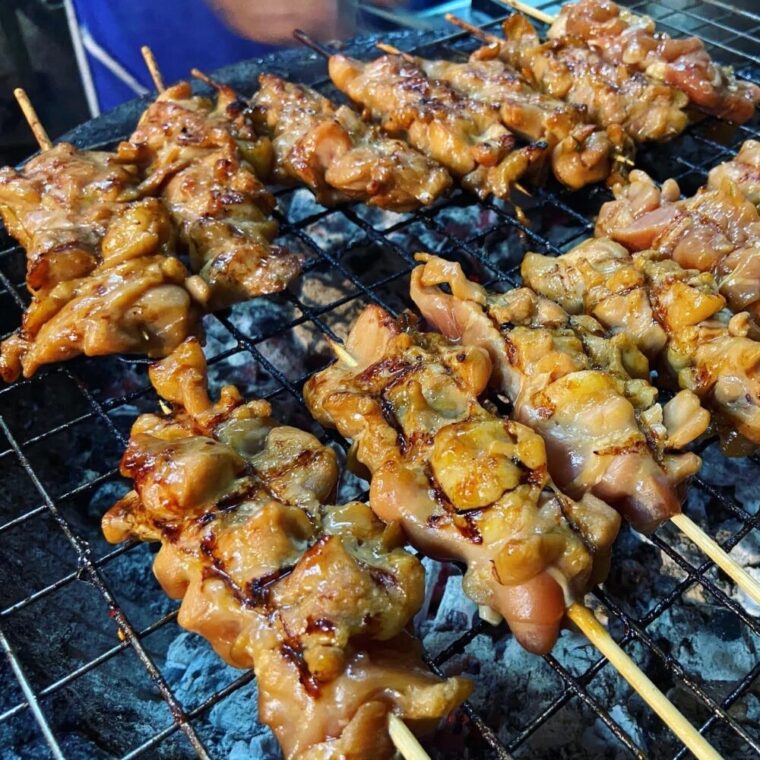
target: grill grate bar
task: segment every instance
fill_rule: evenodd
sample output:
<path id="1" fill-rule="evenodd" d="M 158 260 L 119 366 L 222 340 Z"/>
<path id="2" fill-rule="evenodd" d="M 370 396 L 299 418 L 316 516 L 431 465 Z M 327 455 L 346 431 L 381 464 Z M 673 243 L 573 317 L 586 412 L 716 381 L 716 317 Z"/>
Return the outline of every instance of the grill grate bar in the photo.
<path id="1" fill-rule="evenodd" d="M 43 712 L 19 661 L 2 630 L 0 628 L 0 649 L 6 656 L 40 730 L 41 731 L 51 753 L 55 760 L 64 760 L 64 755 L 46 717 Z"/>
<path id="2" fill-rule="evenodd" d="M 44 697 L 54 693 L 112 658 L 119 653 L 129 648 L 130 644 L 125 640 L 107 650 L 100 655 L 40 690 L 37 696 Z M 159 619 L 137 634 L 141 640 L 170 622 L 176 620 L 178 612 L 175 610 Z M 21 702 L 0 715 L 0 722 L 21 712 L 29 706 L 29 702 Z"/>
<path id="3" fill-rule="evenodd" d="M 566 689 L 561 698 L 557 700 L 532 721 L 507 747 L 511 750 L 515 750 L 538 728 L 574 696 L 578 698 L 594 711 L 612 733 L 628 750 L 633 756 L 643 760 L 646 756 L 640 748 L 636 745 L 628 734 L 610 715 L 607 709 L 584 688 L 575 677 L 550 654 L 543 658 L 565 683 Z"/>
<path id="4" fill-rule="evenodd" d="M 721 701 L 720 705 L 722 709 L 721 713 L 715 712 L 707 720 L 700 729 L 700 733 L 705 734 L 718 720 L 722 712 L 729 708 L 748 691 L 749 687 L 755 683 L 760 675 L 760 661 L 725 698 Z M 673 760 L 678 760 L 686 756 L 688 751 L 684 746 L 677 754 Z M 752 746 L 755 748 L 757 753 L 760 754 L 760 750 L 757 749 L 757 742 L 752 742 Z"/>
<path id="5" fill-rule="evenodd" d="M 604 605 L 606 609 L 610 611 L 623 622 L 626 628 L 639 641 L 666 665 L 669 672 L 677 676 L 681 681 L 714 715 L 718 715 L 748 744 L 760 755 L 760 744 L 755 740 L 717 703 L 702 688 L 683 668 L 675 658 L 665 653 L 646 632 L 643 627 L 639 626 L 630 616 L 625 615 L 619 604 L 606 593 L 597 589 L 593 593 Z"/>
<path id="6" fill-rule="evenodd" d="M 181 706 L 153 661 L 139 641 L 127 617 L 114 598 L 104 578 L 90 558 L 90 549 L 86 542 L 78 536 L 69 523 L 63 516 L 44 486 L 16 441 L 4 418 L 0 415 L 0 428 L 15 451 L 19 461 L 45 503 L 48 509 L 78 554 L 82 572 L 103 597 L 119 627 L 148 672 L 151 678 L 169 707 L 175 720 L 188 738 L 200 758 L 204 759 L 210 756 L 194 729 L 188 721 Z M 34 715 L 52 751 L 60 751 L 41 710 L 33 710 Z M 36 704 L 36 698 L 25 679 L 21 683 L 23 688 L 26 683 L 25 695 L 32 705 Z M 8 653 L 15 671 L 21 673 L 21 666 L 8 647 Z M 54 739 L 52 744 L 48 738 Z"/>

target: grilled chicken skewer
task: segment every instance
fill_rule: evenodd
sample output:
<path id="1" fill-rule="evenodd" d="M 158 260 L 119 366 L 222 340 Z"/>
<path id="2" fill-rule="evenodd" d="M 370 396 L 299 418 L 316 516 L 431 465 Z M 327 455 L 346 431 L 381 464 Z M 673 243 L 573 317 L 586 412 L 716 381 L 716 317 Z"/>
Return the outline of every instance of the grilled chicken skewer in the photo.
<path id="1" fill-rule="evenodd" d="M 433 556 L 465 562 L 464 590 L 477 602 L 504 615 L 518 640 L 531 651 L 542 652 L 551 648 L 564 613 L 601 649 L 627 680 L 699 758 L 718 758 L 717 754 L 613 640 L 588 609 L 572 599 L 606 574 L 610 547 L 619 527 L 619 517 L 608 505 L 589 494 L 577 503 L 550 485 L 542 439 L 522 424 L 499 417 L 479 404 L 477 397 L 487 384 L 492 370 L 488 352 L 479 347 L 452 345 L 440 335 L 416 332 L 406 320 L 396 321 L 379 307 L 370 306 L 360 315 L 339 355 L 344 360 L 310 378 L 304 390 L 307 403 L 323 425 L 333 426 L 353 442 L 354 456 L 371 472 L 370 504 L 380 516 L 399 521 L 414 545 Z"/>
<path id="2" fill-rule="evenodd" d="M 625 167 L 633 153 L 633 143 L 618 125 L 603 130 L 588 122 L 582 109 L 563 102 L 532 88 L 516 71 L 497 59 L 486 61 L 472 60 L 458 63 L 442 60 L 429 60 L 407 56 L 407 60 L 417 65 L 429 79 L 446 82 L 466 97 L 488 104 L 497 109 L 503 124 L 514 133 L 526 140 L 547 142 L 550 151 L 552 171 L 557 179 L 573 190 L 608 178 L 613 172 Z M 401 53 L 389 46 L 380 44 L 380 48 L 390 53 Z"/>
<path id="3" fill-rule="evenodd" d="M 445 169 L 402 141 L 390 138 L 374 126 L 368 125 L 348 106 L 337 107 L 313 89 L 289 82 L 272 74 L 261 74 L 258 79 L 260 88 L 251 100 L 253 121 L 258 131 L 271 138 L 275 156 L 274 178 L 278 183 L 288 185 L 301 182 L 311 189 L 321 204 L 329 205 L 356 200 L 394 211 L 408 211 L 431 203 L 446 192 L 452 184 L 451 176 Z"/>
<path id="4" fill-rule="evenodd" d="M 153 386 L 173 407 L 167 417 L 144 413 L 135 423 L 122 462 L 122 474 L 133 479 L 135 487 L 103 516 L 103 531 L 111 543 L 133 538 L 162 542 L 153 567 L 157 578 L 169 596 L 180 599 L 179 624 L 205 637 L 228 664 L 255 670 L 259 688 L 259 716 L 276 734 L 286 757 L 393 757 L 394 750 L 388 731 L 388 713 L 396 713 L 418 732 L 432 728 L 468 696 L 471 684 L 460 678 L 438 679 L 422 662 L 420 644 L 403 630 L 420 605 L 425 588 L 421 563 L 405 551 L 398 526 L 382 524 L 364 503 L 330 504 L 338 476 L 335 453 L 310 434 L 273 422 L 268 402 L 244 400 L 235 387 L 226 386 L 215 403 L 208 397 L 205 361 L 198 343 L 191 340 L 149 371 Z"/>
<path id="5" fill-rule="evenodd" d="M 332 55 L 329 59 L 329 72 L 333 83 L 377 121 L 388 134 L 402 139 L 449 170 L 465 187 L 483 198 L 493 195 L 500 198 L 507 198 L 513 185 L 526 174 L 541 168 L 546 152 L 546 142 L 518 147 L 516 137 L 505 127 L 496 111 L 488 104 L 464 97 L 445 82 L 428 79 L 420 67 L 397 55 L 385 55 L 367 64 L 341 55 Z"/>
<path id="6" fill-rule="evenodd" d="M 555 258 L 533 253 L 526 254 L 521 270 L 524 282 L 535 291 L 559 304 L 570 314 L 589 314 L 614 333 L 625 332 L 633 338 L 641 351 L 659 364 L 662 378 L 669 379 L 678 387 L 693 390 L 711 411 L 725 451 L 730 454 L 745 454 L 760 446 L 760 343 L 750 337 L 750 324 L 747 313 L 732 315 L 725 308 L 725 298 L 718 293 L 716 283 L 710 274 L 682 268 L 677 262 L 652 250 L 631 254 L 622 246 L 608 239 L 597 238 L 586 241 L 567 253 Z"/>
<path id="7" fill-rule="evenodd" d="M 640 532 L 651 532 L 681 509 L 678 485 L 698 470 L 701 463 L 696 454 L 676 452 L 707 430 L 710 418 L 693 392 L 685 389 L 663 407 L 656 402 L 657 390 L 648 383 L 649 361 L 625 332 L 610 336 L 596 319 L 584 315 L 572 317 L 560 306 L 525 287 L 496 294 L 467 279 L 459 264 L 425 254 L 416 255 L 423 264 L 412 273 L 411 297 L 427 322 L 451 340 L 487 349 L 493 363 L 495 384 L 513 405 L 515 418 L 541 435 L 547 446 L 549 473 L 557 486 L 577 500 L 589 492 L 611 505 Z"/>
<path id="8" fill-rule="evenodd" d="M 23 317 L 22 327 L 0 345 L 0 376 L 7 382 L 32 375 L 44 364 L 68 359 L 82 353 L 89 356 L 119 353 L 140 353 L 155 357 L 166 356 L 189 335 L 199 331 L 199 313 L 191 298 L 192 278 L 174 254 L 174 233 L 164 207 L 154 199 L 141 200 L 136 168 L 123 163 L 113 153 L 80 151 L 68 143 L 52 146 L 23 90 L 20 100 L 44 151 L 18 171 L 9 167 L 0 170 L 0 211 L 7 229 L 27 250 L 27 286 L 33 297 Z"/>
<path id="9" fill-rule="evenodd" d="M 673 39 L 666 33 L 656 31 L 655 23 L 650 17 L 637 14 L 609 0 L 580 0 L 564 4 L 548 32 L 549 39 L 574 37 L 582 40 L 612 64 L 624 64 L 630 68 L 662 81 L 684 92 L 691 102 L 702 110 L 719 118 L 741 124 L 752 118 L 760 98 L 760 89 L 753 83 L 736 79 L 731 67 L 716 64 L 707 53 L 703 42 L 696 37 Z"/>
<path id="10" fill-rule="evenodd" d="M 725 180 L 729 180 L 739 189 L 743 196 L 757 207 L 760 207 L 760 142 L 755 140 L 746 140 L 735 157 L 713 168 L 708 175 L 708 188 L 717 189 L 724 185 Z"/>
<path id="11" fill-rule="evenodd" d="M 351 330 L 345 346 L 353 365 L 338 362 L 309 379 L 303 391 L 311 412 L 322 425 L 335 428 L 353 443 L 354 457 L 372 473 L 370 504 L 381 519 L 399 522 L 414 545 L 431 556 L 462 561 L 468 566 L 462 587 L 478 605 L 490 607 L 505 618 L 520 643 L 530 651 L 544 653 L 553 647 L 568 599 L 579 598 L 607 573 L 610 549 L 619 528 L 619 517 L 610 507 L 589 494 L 580 504 L 560 493 L 550 491 L 543 441 L 527 427 L 490 412 L 477 401 L 491 377 L 491 360 L 483 348 L 450 344 L 443 336 L 406 329 L 378 307 L 366 307 Z"/>
<path id="12" fill-rule="evenodd" d="M 215 105 L 208 99 L 193 95 L 189 83 L 182 82 L 163 91 L 144 113 L 130 139 L 119 146 L 119 155 L 139 166 L 152 190 L 159 190 L 180 232 L 180 240 L 189 252 L 191 267 L 206 283 L 197 289 L 197 297 L 210 309 L 218 309 L 248 298 L 282 291 L 301 270 L 298 257 L 271 243 L 279 227 L 271 215 L 276 202 L 258 178 L 271 172 L 271 145 L 268 140 L 259 140 L 246 116 L 246 109 L 229 86 L 221 88 Z"/>
<path id="13" fill-rule="evenodd" d="M 680 200 L 680 190 L 675 180 L 668 180 L 660 187 L 645 173 L 637 170 L 631 173 L 629 185 L 619 185 L 614 188 L 615 200 L 602 205 L 594 234 L 614 239 L 633 252 L 652 248 L 684 267 L 713 273 L 721 292 L 734 314 L 747 310 L 760 325 L 760 212 L 731 179 L 738 167 L 734 166 L 712 174 L 709 184 L 690 198 Z"/>
<path id="14" fill-rule="evenodd" d="M 477 60 L 500 59 L 523 74 L 534 88 L 563 101 L 585 109 L 587 120 L 604 128 L 620 126 L 635 143 L 668 140 L 680 134 L 689 122 L 684 109 L 688 101 L 683 93 L 667 85 L 653 80 L 622 65 L 612 65 L 579 41 L 568 37 L 541 44 L 537 31 L 523 15 L 515 14 L 504 22 L 504 38 L 489 34 L 449 15 L 447 19 L 487 42 L 487 46 L 475 52 L 472 57 Z"/>
<path id="15" fill-rule="evenodd" d="M 99 245 L 112 218 L 128 203 L 141 197 L 137 168 L 112 153 L 101 151 L 80 151 L 68 142 L 53 146 L 45 135 L 41 144 L 42 152 L 28 161 L 20 170 L 9 167 L 0 168 L 0 214 L 7 231 L 25 248 L 27 256 L 26 284 L 31 293 L 43 295 L 61 282 L 85 276 L 97 266 L 100 260 Z"/>
<path id="16" fill-rule="evenodd" d="M 694 454 L 677 452 L 707 430 L 711 417 L 692 390 L 683 389 L 664 406 L 655 403 L 657 392 L 648 382 L 648 362 L 627 332 L 607 332 L 597 320 L 587 315 L 570 316 L 562 307 L 526 288 L 496 294 L 467 279 L 458 264 L 421 253 L 424 264 L 412 273 L 411 296 L 427 320 L 450 338 L 487 348 L 494 364 L 494 381 L 513 404 L 516 418 L 538 432 L 546 441 L 550 474 L 561 489 L 576 499 L 590 492 L 613 506 L 639 531 L 650 532 L 671 519 L 752 598 L 760 604 L 760 585 L 682 512 L 677 486 L 698 470 L 701 460 Z"/>

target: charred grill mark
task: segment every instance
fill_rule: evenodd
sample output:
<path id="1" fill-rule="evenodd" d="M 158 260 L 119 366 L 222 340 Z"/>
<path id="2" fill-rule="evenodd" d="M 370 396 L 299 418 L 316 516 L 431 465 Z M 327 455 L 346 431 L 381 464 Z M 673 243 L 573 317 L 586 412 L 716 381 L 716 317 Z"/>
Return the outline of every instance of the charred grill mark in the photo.
<path id="1" fill-rule="evenodd" d="M 392 375 L 402 372 L 409 367 L 408 363 L 403 357 L 397 356 L 390 356 L 371 365 L 356 376 L 356 380 L 361 383 L 368 383 L 374 381 L 380 376 L 385 374 Z"/>
<path id="2" fill-rule="evenodd" d="M 310 615 L 307 619 L 307 623 L 305 631 L 306 634 L 311 634 L 319 632 L 324 633 L 334 634 L 336 627 L 332 621 L 326 618 L 314 618 Z"/>
<path id="3" fill-rule="evenodd" d="M 280 651 L 284 658 L 297 668 L 299 675 L 299 679 L 307 694 L 313 698 L 318 698 L 320 693 L 320 687 L 318 681 L 310 671 L 304 658 L 302 645 L 295 637 L 289 637 L 280 645 Z"/>
<path id="4" fill-rule="evenodd" d="M 234 511 L 240 507 L 243 502 L 251 499 L 258 491 L 262 490 L 262 484 L 256 480 L 251 479 L 241 484 L 233 491 L 221 497 L 216 504 L 216 513 L 225 513 Z"/>
<path id="5" fill-rule="evenodd" d="M 475 520 L 475 512 L 479 512 L 482 510 L 471 510 L 461 514 L 454 515 L 454 524 L 463 536 L 478 546 L 483 543 L 483 539 Z"/>
<path id="6" fill-rule="evenodd" d="M 181 526 L 175 524 L 167 523 L 163 521 L 155 520 L 154 524 L 161 532 L 163 537 L 171 543 L 175 543 L 179 538 L 182 532 Z"/>
<path id="7" fill-rule="evenodd" d="M 257 607 L 262 607 L 269 608 L 271 604 L 271 590 L 273 585 L 280 580 L 289 576 L 295 568 L 294 564 L 281 567 L 270 573 L 252 580 L 248 585 L 248 593 L 252 604 Z"/>
<path id="8" fill-rule="evenodd" d="M 446 515 L 431 515 L 427 520 L 429 527 L 436 528 L 448 518 L 464 537 L 475 544 L 482 544 L 483 540 L 474 517 L 488 507 L 459 512 L 452 503 L 435 477 L 429 464 L 425 468 L 425 472 L 432 495 L 437 504 L 445 511 Z"/>
<path id="9" fill-rule="evenodd" d="M 410 364 L 400 357 L 390 357 L 372 365 L 359 375 L 357 379 L 364 381 L 374 379 L 379 375 L 389 373 L 395 375 L 380 391 L 380 404 L 381 412 L 385 421 L 396 433 L 398 446 L 403 454 L 408 453 L 409 445 L 401 425 L 397 418 L 393 404 L 387 397 L 387 393 L 401 383 L 405 381 L 407 377 L 418 369 L 419 364 Z"/>
<path id="10" fill-rule="evenodd" d="M 398 587 L 398 582 L 396 577 L 388 571 L 378 567 L 370 566 L 368 569 L 370 576 L 375 584 L 382 587 L 387 590 L 390 590 Z"/>
<path id="11" fill-rule="evenodd" d="M 222 581 L 241 606 L 248 608 L 252 607 L 245 593 L 226 571 L 221 561 L 214 554 L 214 550 L 216 543 L 216 536 L 212 533 L 208 533 L 202 540 L 200 546 L 202 554 L 209 560 L 210 564 L 204 568 L 203 573 L 204 580 L 210 577 L 215 577 Z"/>
<path id="12" fill-rule="evenodd" d="M 273 467 L 264 471 L 253 468 L 255 472 L 263 481 L 264 486 L 267 481 L 282 477 L 288 474 L 295 469 L 304 469 L 325 456 L 326 452 L 324 448 L 316 448 L 314 449 L 303 449 L 293 458 L 283 464 L 279 467 Z"/>
<path id="13" fill-rule="evenodd" d="M 392 402 L 386 398 L 383 391 L 381 395 L 380 406 L 383 418 L 386 422 L 396 433 L 397 444 L 402 454 L 408 453 L 408 442 L 401 426 L 396 416 Z"/>
<path id="14" fill-rule="evenodd" d="M 581 525 L 576 522 L 570 514 L 572 510 L 568 508 L 570 502 L 570 498 L 560 491 L 555 490 L 554 495 L 559 505 L 561 514 L 567 523 L 569 527 L 580 539 L 585 549 L 594 557 L 598 553 L 598 548 L 594 541 L 586 535 Z"/>
<path id="15" fill-rule="evenodd" d="M 631 442 L 622 444 L 611 445 L 601 449 L 596 449 L 592 452 L 598 456 L 618 456 L 632 453 L 647 452 L 649 447 L 645 438 L 641 438 Z"/>
<path id="16" fill-rule="evenodd" d="M 206 557 L 210 564 L 204 568 L 203 575 L 204 579 L 214 577 L 222 581 L 241 606 L 246 609 L 262 609 L 268 612 L 272 611 L 270 604 L 271 587 L 280 580 L 288 576 L 293 570 L 296 565 L 289 565 L 279 568 L 273 572 L 255 579 L 250 582 L 246 591 L 233 579 L 225 569 L 223 561 L 213 553 L 216 546 L 216 535 L 212 532 L 208 532 L 202 539 L 200 545 L 202 554 Z"/>

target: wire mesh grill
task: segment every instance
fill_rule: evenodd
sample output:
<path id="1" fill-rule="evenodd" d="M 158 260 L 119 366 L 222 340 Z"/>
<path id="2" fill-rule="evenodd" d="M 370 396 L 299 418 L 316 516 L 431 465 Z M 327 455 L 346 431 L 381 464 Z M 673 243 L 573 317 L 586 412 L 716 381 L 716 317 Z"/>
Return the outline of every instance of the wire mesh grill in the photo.
<path id="1" fill-rule="evenodd" d="M 165 598 L 150 574 L 152 548 L 134 543 L 109 548 L 100 535 L 99 516 L 126 488 L 116 468 L 135 414 L 156 407 L 143 362 L 112 357 L 75 361 L 43 370 L 33 379 L 0 389 L 0 646 L 6 655 L 0 661 L 0 739 L 7 757 L 248 757 L 240 739 L 256 727 L 255 685 L 252 673 L 234 671 L 201 656 L 207 646 L 175 626 L 177 604 Z M 280 297 L 245 304 L 206 320 L 211 381 L 236 383 L 245 393 L 272 400 L 277 418 L 310 429 L 340 449 L 346 444 L 311 421 L 300 396 L 304 379 L 330 361 L 322 336 L 341 337 L 361 306 L 374 301 L 395 314 L 407 306 L 407 277 L 416 250 L 431 250 L 459 260 L 485 283 L 517 285 L 520 260 L 527 249 L 556 255 L 592 233 L 592 217 L 610 194 L 603 187 L 572 194 L 551 186 L 524 200 L 525 225 L 507 203 L 481 203 L 461 192 L 417 214 L 392 214 L 357 205 L 332 210 L 319 207 L 305 189 L 278 192 L 282 243 L 307 254 L 304 276 Z M 717 570 L 664 527 L 646 543 L 624 533 L 606 589 L 593 592 L 608 614 L 611 633 L 700 730 L 729 757 L 760 755 L 758 693 L 760 622 L 748 612 Z M 436 755 L 456 757 L 549 756 L 561 747 L 568 758 L 587 753 L 582 744 L 566 745 L 563 733 L 570 720 L 594 728 L 604 738 L 605 756 L 681 757 L 687 752 L 634 697 L 625 707 L 637 718 L 629 721 L 598 683 L 610 665 L 592 652 L 581 661 L 568 655 L 583 644 L 564 635 L 556 652 L 540 660 L 509 661 L 501 693 L 478 695 L 449 720 L 429 746 Z M 711 52 L 757 82 L 760 21 L 749 0 L 734 6 L 718 1 L 669 0 L 630 6 L 655 17 L 666 31 L 697 33 L 713 46 Z M 729 550 L 760 524 L 755 484 L 760 476 L 760 457 L 710 467 L 693 482 L 686 511 Z M 745 139 L 758 136 L 758 120 L 737 128 L 706 119 L 673 143 L 642 149 L 636 163 L 659 180 L 674 176 L 688 194 L 704 181 L 706 170 L 731 155 Z M 486 637 L 498 653 L 509 636 L 503 626 L 494 628 L 472 616 L 444 634 L 445 646 L 428 649 L 431 668 L 473 668 L 470 648 Z M 696 637 L 707 624 L 722 637 L 732 666 L 712 678 L 681 664 L 671 640 Z M 25 299 L 23 253 L 7 241 L 0 256 L 0 332 L 7 335 L 18 323 Z M 531 705 L 531 717 L 493 722 L 500 699 L 526 700 L 512 680 L 519 666 L 554 680 L 555 688 Z M 324 62 L 312 52 L 298 50 L 260 64 L 336 96 L 324 76 Z M 476 44 L 462 33 L 440 36 L 389 35 L 397 46 L 426 55 L 460 56 Z M 669 582 L 651 594 L 630 577 L 634 567 L 670 568 Z M 123 137 L 132 125 L 123 120 L 88 138 L 88 147 Z M 680 632 L 671 622 L 674 610 L 693 603 L 693 629 Z M 346 498 L 362 495 L 360 482 L 345 475 L 340 494 Z M 721 462 L 712 442 L 701 445 L 706 460 Z M 251 85 L 257 65 L 231 76 Z M 264 736 L 257 751 L 276 753 L 274 741 Z M 373 46 L 367 41 L 348 50 L 369 57 Z M 500 6 L 482 6 L 497 16 Z M 205 664 L 193 671 L 194 657 Z"/>

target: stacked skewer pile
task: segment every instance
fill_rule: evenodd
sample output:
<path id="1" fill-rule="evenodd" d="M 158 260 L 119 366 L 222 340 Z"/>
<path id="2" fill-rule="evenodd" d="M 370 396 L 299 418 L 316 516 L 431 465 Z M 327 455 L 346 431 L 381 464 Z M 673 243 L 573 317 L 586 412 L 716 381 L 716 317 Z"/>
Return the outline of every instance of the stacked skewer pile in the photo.
<path id="1" fill-rule="evenodd" d="M 636 143 L 670 138 L 685 128 L 687 95 L 656 68 L 625 74 L 631 88 L 589 85 L 608 71 L 603 57 L 557 33 L 542 46 L 525 20 L 517 16 L 469 62 L 426 61 L 393 50 L 369 64 L 331 55 L 330 76 L 371 122 L 304 87 L 265 74 L 250 105 L 227 87 L 195 72 L 218 91 L 216 104 L 194 95 L 185 83 L 166 88 L 148 55 L 159 96 L 115 154 L 96 156 L 52 145 L 31 113 L 43 153 L 18 173 L 8 169 L 0 182 L 0 203 L 8 228 L 27 246 L 32 304 L 20 332 L 4 342 L 1 368 L 8 381 L 70 355 L 132 352 L 169 357 L 151 368 L 151 382 L 169 406 L 164 417 L 145 414 L 135 423 L 121 469 L 135 486 L 103 519 L 107 539 L 161 541 L 154 572 L 169 595 L 183 599 L 179 623 L 204 635 L 227 662 L 255 670 L 260 684 L 261 716 L 273 728 L 288 756 L 391 753 L 394 745 L 407 757 L 421 757 L 411 729 L 424 731 L 454 709 L 470 692 L 465 681 L 431 675 L 402 630 L 420 605 L 420 563 L 402 549 L 404 538 L 425 553 L 465 564 L 464 587 L 488 621 L 504 619 L 529 652 L 551 650 L 564 617 L 582 630 L 698 758 L 718 755 L 606 633 L 583 603 L 585 593 L 606 576 L 621 517 L 646 534 L 670 519 L 759 603 L 759 585 L 680 511 L 683 488 L 701 461 L 683 448 L 707 432 L 717 432 L 729 453 L 746 453 L 760 446 L 760 354 L 756 322 L 760 291 L 754 227 L 740 230 L 727 211 L 720 256 L 700 255 L 692 243 L 704 239 L 704 206 L 736 207 L 744 220 L 757 214 L 754 145 L 715 173 L 707 190 L 683 202 L 671 185 L 660 190 L 638 173 L 624 186 Z M 556 260 L 529 254 L 522 267 L 526 288 L 491 294 L 450 262 L 423 254 L 412 277 L 411 298 L 437 334 L 368 306 L 342 345 L 332 342 L 339 361 L 310 380 L 303 392 L 315 418 L 350 441 L 358 470 L 371 478 L 369 504 L 331 505 L 337 471 L 329 450 L 304 432 L 274 424 L 269 407 L 226 387 L 216 403 L 207 396 L 204 360 L 197 339 L 199 313 L 285 289 L 302 262 L 275 244 L 274 200 L 264 182 L 303 183 L 325 204 L 360 201 L 400 211 L 432 203 L 456 180 L 479 196 L 505 198 L 524 181 L 540 182 L 548 168 L 570 189 L 611 177 L 617 198 L 599 217 L 598 236 Z M 109 191 L 78 207 L 60 188 L 62 178 L 82 187 Z M 692 101 L 723 116 L 743 118 L 742 102 Z M 662 406 L 650 378 L 654 367 L 678 393 Z M 489 385 L 506 398 L 512 411 L 504 417 L 485 397 Z M 616 92 L 617 121 L 604 97 Z M 559 87 L 567 70 L 574 84 Z"/>

